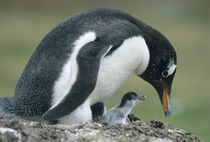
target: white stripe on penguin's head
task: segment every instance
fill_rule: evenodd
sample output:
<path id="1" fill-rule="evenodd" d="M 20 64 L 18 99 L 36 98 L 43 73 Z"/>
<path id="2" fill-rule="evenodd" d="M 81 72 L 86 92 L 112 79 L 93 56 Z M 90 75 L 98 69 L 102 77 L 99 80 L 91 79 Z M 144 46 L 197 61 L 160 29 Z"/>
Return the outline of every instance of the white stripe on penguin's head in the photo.
<path id="1" fill-rule="evenodd" d="M 167 67 L 168 69 L 168 76 L 174 73 L 174 72 L 176 68 L 176 64 L 175 66 L 174 60 L 170 60 L 170 62 Z"/>

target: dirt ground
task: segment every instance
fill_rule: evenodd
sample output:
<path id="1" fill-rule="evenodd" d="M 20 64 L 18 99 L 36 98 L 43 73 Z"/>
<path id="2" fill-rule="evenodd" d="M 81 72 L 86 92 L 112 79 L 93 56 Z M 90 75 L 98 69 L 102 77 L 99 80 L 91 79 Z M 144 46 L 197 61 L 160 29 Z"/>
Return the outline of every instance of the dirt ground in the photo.
<path id="1" fill-rule="evenodd" d="M 94 122 L 90 122 L 80 123 L 73 125 L 69 126 L 65 125 L 49 125 L 42 123 L 38 122 L 34 122 L 22 120 L 14 120 L 0 119 L 0 142 L 19 142 L 23 141 L 32 142 L 49 142 L 47 141 L 54 142 L 60 141 L 65 142 L 71 142 L 75 141 L 82 142 L 86 142 L 90 141 L 97 142 L 130 142 L 134 141 L 145 142 L 198 142 L 203 141 L 198 138 L 190 133 L 183 130 L 174 128 L 172 125 L 152 120 L 148 122 L 139 119 L 132 115 L 130 115 L 131 124 L 126 126 L 127 125 L 120 125 L 108 126 L 104 124 Z"/>

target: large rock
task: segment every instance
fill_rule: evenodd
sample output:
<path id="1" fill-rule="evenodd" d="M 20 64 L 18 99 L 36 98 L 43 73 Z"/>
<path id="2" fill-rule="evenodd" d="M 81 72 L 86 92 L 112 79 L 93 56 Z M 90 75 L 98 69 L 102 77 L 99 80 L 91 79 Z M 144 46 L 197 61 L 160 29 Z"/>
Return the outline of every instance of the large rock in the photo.
<path id="1" fill-rule="evenodd" d="M 96 142 L 128 142 L 132 141 L 147 142 L 171 142 L 175 141 L 180 142 L 187 142 L 191 141 L 196 142 L 201 142 L 198 138 L 190 133 L 183 130 L 174 128 L 170 125 L 157 121 L 152 121 L 146 122 L 138 120 L 133 122 L 129 126 L 122 125 L 108 126 L 105 124 L 101 124 L 93 122 L 89 122 L 76 124 L 71 126 L 61 125 L 49 125 L 42 123 L 38 122 L 34 122 L 22 120 L 12 120 L 0 119 L 0 141 L 5 142 L 26 142 L 24 141 L 31 142 L 54 142 L 58 141 L 65 142 L 76 142 L 74 141 L 83 142 L 91 141 Z"/>

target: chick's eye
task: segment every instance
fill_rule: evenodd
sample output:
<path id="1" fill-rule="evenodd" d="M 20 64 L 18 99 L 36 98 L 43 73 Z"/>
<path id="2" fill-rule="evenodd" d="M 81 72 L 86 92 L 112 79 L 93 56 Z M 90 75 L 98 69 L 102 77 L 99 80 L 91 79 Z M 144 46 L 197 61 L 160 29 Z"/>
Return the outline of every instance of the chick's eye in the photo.
<path id="1" fill-rule="evenodd" d="M 168 77 L 168 71 L 164 70 L 162 73 L 162 75 L 164 78 Z"/>
<path id="2" fill-rule="evenodd" d="M 135 100 L 137 97 L 138 96 L 134 96 L 131 98 Z"/>

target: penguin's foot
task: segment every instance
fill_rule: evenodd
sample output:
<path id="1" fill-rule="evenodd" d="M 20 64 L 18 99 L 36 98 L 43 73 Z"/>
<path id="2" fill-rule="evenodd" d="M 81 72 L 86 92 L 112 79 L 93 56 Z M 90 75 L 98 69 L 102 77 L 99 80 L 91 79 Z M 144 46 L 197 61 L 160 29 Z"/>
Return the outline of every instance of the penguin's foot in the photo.
<path id="1" fill-rule="evenodd" d="M 131 122 L 129 118 L 127 116 L 126 118 L 126 125 L 129 125 Z"/>
<path id="2" fill-rule="evenodd" d="M 56 125 L 58 122 L 58 120 L 50 120 L 46 123 L 52 125 Z"/>

